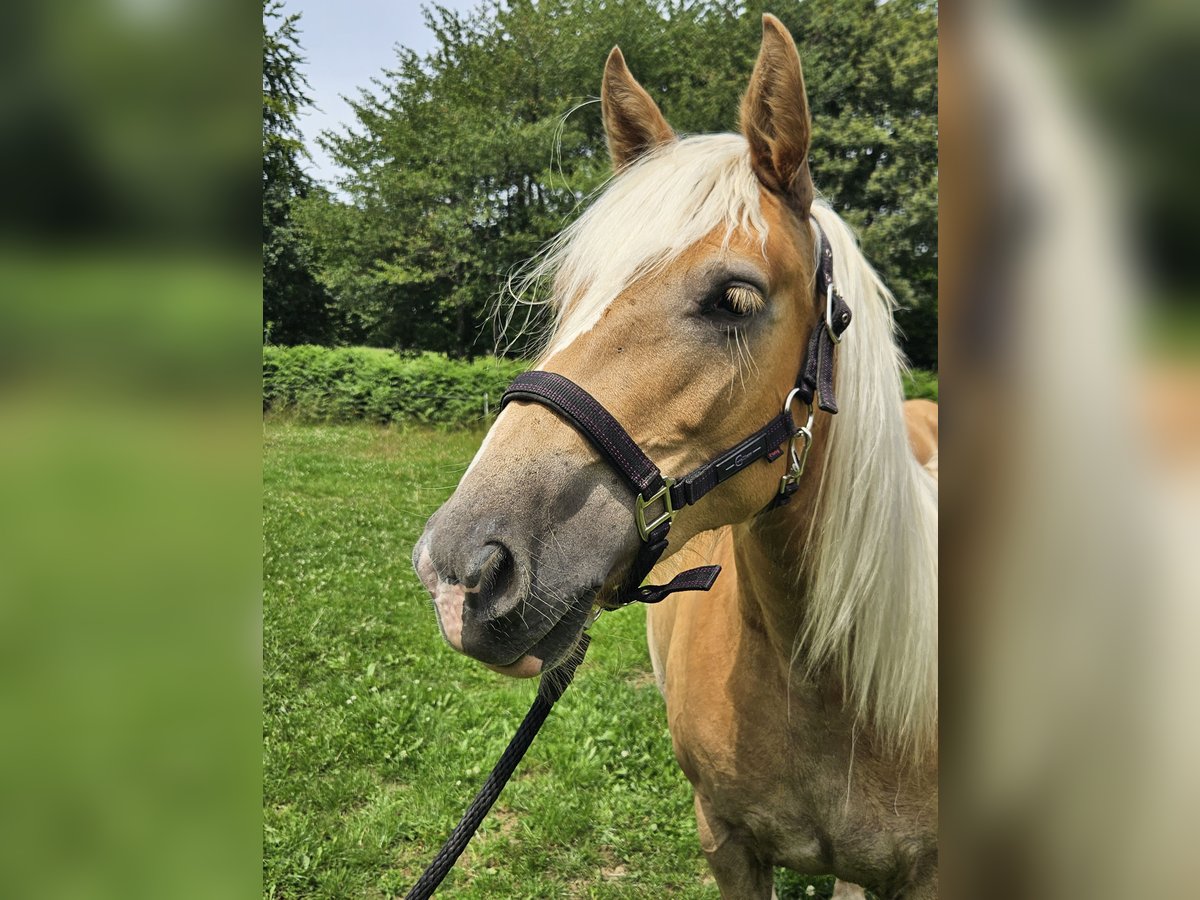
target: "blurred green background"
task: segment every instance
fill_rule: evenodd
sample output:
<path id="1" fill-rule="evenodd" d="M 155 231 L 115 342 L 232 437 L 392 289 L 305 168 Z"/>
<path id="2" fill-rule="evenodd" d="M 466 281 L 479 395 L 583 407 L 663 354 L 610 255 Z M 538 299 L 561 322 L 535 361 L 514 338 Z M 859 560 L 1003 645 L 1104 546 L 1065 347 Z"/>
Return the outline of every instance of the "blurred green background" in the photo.
<path id="1" fill-rule="evenodd" d="M 260 419 L 259 101 L 260 29 L 257 6 L 225 1 L 73 3 L 5 3 L 0 19 L 0 369 L 0 719 L 0 892 L 9 897 L 134 898 L 255 896 L 260 877 Z"/>

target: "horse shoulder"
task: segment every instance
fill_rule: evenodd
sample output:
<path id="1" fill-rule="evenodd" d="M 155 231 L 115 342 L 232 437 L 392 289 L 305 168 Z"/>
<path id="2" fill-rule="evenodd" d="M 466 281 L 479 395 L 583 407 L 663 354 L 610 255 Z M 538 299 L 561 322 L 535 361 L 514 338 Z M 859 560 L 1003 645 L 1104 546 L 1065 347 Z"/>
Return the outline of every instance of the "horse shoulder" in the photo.
<path id="1" fill-rule="evenodd" d="M 713 656 L 727 640 L 713 634 L 714 629 L 722 635 L 730 633 L 724 622 L 731 614 L 735 598 L 731 594 L 737 581 L 730 529 L 724 528 L 696 536 L 652 574 L 654 580 L 668 580 L 682 570 L 700 564 L 722 565 L 722 572 L 714 588 L 708 592 L 688 592 L 675 594 L 647 608 L 647 636 L 651 661 L 659 688 L 665 700 L 669 725 L 679 762 L 690 780 L 694 774 L 685 745 L 691 743 L 685 734 L 696 721 L 704 721 L 717 728 L 717 712 L 724 702 L 714 694 L 720 683 L 707 676 L 714 665 L 732 666 L 732 660 L 714 660 Z M 706 715 L 695 716 L 696 709 L 706 710 Z"/>
<path id="2" fill-rule="evenodd" d="M 677 645 L 677 630 L 688 631 L 699 598 L 703 597 L 701 593 L 687 592 L 669 596 L 661 602 L 647 607 L 647 639 L 652 666 L 660 690 L 666 698 L 668 689 L 668 668 L 672 647 Z M 657 582 L 666 582 L 685 569 L 701 564 L 718 564 L 723 567 L 718 586 L 735 580 L 730 529 L 726 527 L 714 531 L 704 532 L 687 541 L 675 554 L 654 568 L 650 579 Z"/>

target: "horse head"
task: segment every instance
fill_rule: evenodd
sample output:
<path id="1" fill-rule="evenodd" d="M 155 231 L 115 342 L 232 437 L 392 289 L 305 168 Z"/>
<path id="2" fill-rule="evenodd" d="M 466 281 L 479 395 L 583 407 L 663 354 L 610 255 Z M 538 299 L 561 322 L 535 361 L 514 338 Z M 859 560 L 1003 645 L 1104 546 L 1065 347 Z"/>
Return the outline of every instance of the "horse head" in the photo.
<path id="1" fill-rule="evenodd" d="M 678 138 L 647 91 L 635 80 L 618 48 L 609 55 L 602 81 L 602 114 L 615 175 L 598 200 L 539 257 L 534 272 L 552 279 L 554 325 L 537 368 L 569 378 L 605 407 L 663 472 L 684 473 L 738 442 L 781 410 L 804 359 L 806 339 L 826 310 L 815 297 L 817 238 L 812 218 L 813 188 L 808 167 L 810 119 L 800 63 L 792 38 L 778 20 L 766 16 L 761 49 L 741 107 L 741 133 Z M 429 520 L 412 556 L 419 576 L 432 595 L 443 635 L 453 647 L 508 675 L 529 676 L 559 664 L 573 649 L 593 607 L 605 603 L 628 573 L 641 545 L 631 488 L 578 432 L 547 406 L 512 401 L 500 414 L 453 495 Z M 755 516 L 777 495 L 787 459 L 751 465 L 678 514 L 670 535 L 671 552 L 699 533 Z M 819 447 L 810 466 L 821 465 Z"/>

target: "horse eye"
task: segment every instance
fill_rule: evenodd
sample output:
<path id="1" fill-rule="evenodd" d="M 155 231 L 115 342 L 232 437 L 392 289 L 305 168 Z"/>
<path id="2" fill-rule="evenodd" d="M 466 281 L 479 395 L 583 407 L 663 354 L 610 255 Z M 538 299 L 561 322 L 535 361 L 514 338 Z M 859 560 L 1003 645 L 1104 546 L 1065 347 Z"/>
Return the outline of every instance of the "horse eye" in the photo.
<path id="1" fill-rule="evenodd" d="M 737 317 L 747 317 L 761 310 L 765 302 L 763 297 L 757 290 L 745 285 L 729 285 L 723 291 L 716 304 L 717 308 L 730 315 Z"/>

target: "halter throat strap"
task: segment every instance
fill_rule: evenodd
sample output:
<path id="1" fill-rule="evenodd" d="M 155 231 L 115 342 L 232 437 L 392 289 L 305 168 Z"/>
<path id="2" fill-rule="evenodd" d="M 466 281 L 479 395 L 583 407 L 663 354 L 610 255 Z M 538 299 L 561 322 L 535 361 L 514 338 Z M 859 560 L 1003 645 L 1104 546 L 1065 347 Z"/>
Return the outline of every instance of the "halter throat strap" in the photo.
<path id="1" fill-rule="evenodd" d="M 804 363 L 795 386 L 781 412 L 753 434 L 678 480 L 664 476 L 618 421 L 590 393 L 563 375 L 544 371 L 529 371 L 515 378 L 501 399 L 501 409 L 514 400 L 538 403 L 553 410 L 582 434 L 633 490 L 636 496 L 635 519 L 642 542 L 633 564 L 612 604 L 619 607 L 634 602 L 655 603 L 678 591 L 710 590 L 720 572 L 721 566 L 702 566 L 684 571 L 663 586 L 643 583 L 667 548 L 669 529 L 678 510 L 696 503 L 719 484 L 761 460 L 772 463 L 784 453 L 783 446 L 790 442 L 791 466 L 768 510 L 788 502 L 797 488 L 804 461 L 795 448 L 796 438 L 804 438 L 804 456 L 811 443 L 811 408 L 814 397 L 825 412 L 838 412 L 833 392 L 835 347 L 852 318 L 848 306 L 834 287 L 832 247 L 818 225 L 819 255 L 816 282 L 817 296 L 824 301 L 824 310 L 808 341 Z M 798 395 L 810 407 L 808 422 L 798 428 L 791 415 L 792 399 Z"/>

